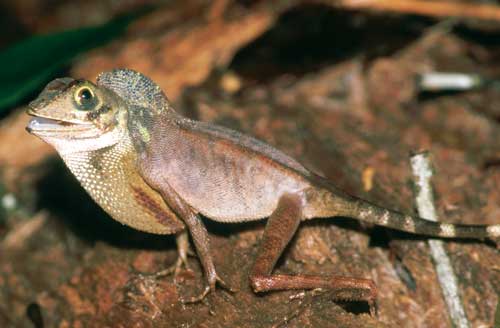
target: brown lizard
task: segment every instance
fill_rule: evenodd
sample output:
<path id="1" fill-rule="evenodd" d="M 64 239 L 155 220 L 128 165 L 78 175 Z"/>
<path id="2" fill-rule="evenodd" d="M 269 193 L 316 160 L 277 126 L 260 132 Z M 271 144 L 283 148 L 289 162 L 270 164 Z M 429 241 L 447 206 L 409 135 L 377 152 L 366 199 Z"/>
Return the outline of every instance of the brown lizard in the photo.
<path id="1" fill-rule="evenodd" d="M 27 114 L 35 116 L 27 126 L 27 130 L 53 146 L 90 196 L 115 220 L 139 230 L 159 234 L 176 234 L 179 251 L 178 265 L 185 263 L 188 245 L 187 230 L 191 236 L 205 273 L 208 284 L 201 295 L 191 300 L 201 299 L 219 283 L 223 284 L 217 273 L 212 259 L 208 233 L 199 216 L 226 223 L 268 219 L 257 257 L 249 275 L 251 285 L 255 292 L 278 290 L 322 288 L 332 290 L 335 298 L 373 302 L 376 295 L 376 287 L 372 280 L 337 276 L 324 276 L 273 274 L 273 268 L 301 222 L 312 218 L 349 217 L 416 234 L 449 238 L 495 238 L 500 236 L 500 225 L 476 226 L 433 222 L 380 207 L 342 192 L 325 179 L 311 172 L 295 160 L 267 144 L 235 131 L 212 124 L 191 120 L 176 113 L 159 87 L 144 75 L 127 69 L 119 69 L 100 74 L 95 84 L 89 81 L 60 78 L 49 83 L 36 100 L 31 103 Z"/>

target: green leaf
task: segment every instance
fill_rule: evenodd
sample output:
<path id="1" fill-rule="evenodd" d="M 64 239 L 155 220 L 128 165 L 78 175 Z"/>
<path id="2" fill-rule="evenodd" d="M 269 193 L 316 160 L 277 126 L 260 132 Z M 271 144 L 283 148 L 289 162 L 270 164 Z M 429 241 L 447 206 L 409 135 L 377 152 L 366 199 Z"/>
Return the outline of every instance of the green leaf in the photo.
<path id="1" fill-rule="evenodd" d="M 19 103 L 39 89 L 52 78 L 77 55 L 111 41 L 124 32 L 131 21 L 138 16 L 137 14 L 120 17 L 100 26 L 75 29 L 44 35 L 34 36 L 11 47 L 0 53 L 0 112 Z"/>

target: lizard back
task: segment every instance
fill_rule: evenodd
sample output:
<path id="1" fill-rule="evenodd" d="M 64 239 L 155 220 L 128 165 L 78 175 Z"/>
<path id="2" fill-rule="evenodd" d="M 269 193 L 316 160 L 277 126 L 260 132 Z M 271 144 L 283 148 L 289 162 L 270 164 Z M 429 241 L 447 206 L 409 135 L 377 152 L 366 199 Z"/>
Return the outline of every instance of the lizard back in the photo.
<path id="1" fill-rule="evenodd" d="M 172 122 L 157 116 L 151 124 L 151 140 L 146 152 L 145 160 L 140 161 L 141 171 L 147 180 L 164 179 L 195 210 L 214 220 L 224 222 L 236 222 L 261 219 L 270 215 L 276 207 L 280 196 L 284 193 L 307 189 L 310 185 L 305 176 L 309 172 L 297 162 L 281 152 L 250 137 L 240 135 L 233 131 L 219 127 L 215 129 L 206 123 L 183 120 Z"/>

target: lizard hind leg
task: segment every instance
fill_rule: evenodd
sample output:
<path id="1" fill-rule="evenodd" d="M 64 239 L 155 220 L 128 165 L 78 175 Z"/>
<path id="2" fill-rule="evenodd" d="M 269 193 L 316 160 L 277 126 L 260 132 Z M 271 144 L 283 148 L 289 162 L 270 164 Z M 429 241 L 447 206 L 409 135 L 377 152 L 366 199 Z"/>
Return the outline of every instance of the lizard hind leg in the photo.
<path id="1" fill-rule="evenodd" d="M 320 288 L 330 291 L 333 298 L 337 300 L 367 301 L 372 310 L 376 295 L 376 288 L 374 282 L 368 279 L 362 279 L 339 276 L 332 276 L 273 274 L 273 268 L 285 248 L 295 233 L 303 217 L 303 209 L 306 197 L 302 194 L 285 194 L 280 199 L 277 207 L 268 220 L 255 262 L 250 273 L 250 282 L 254 292 L 263 292 L 279 290 L 314 289 Z"/>

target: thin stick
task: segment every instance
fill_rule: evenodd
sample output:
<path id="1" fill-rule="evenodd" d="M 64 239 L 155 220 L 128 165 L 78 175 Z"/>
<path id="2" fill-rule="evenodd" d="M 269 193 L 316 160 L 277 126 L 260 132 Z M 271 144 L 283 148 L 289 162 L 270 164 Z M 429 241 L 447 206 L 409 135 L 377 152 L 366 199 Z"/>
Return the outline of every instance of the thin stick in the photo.
<path id="1" fill-rule="evenodd" d="M 469 328 L 470 324 L 466 316 L 459 294 L 457 278 L 452 268 L 450 259 L 447 254 L 444 248 L 444 244 L 442 240 L 428 240 L 429 246 L 443 294 L 453 325 L 460 328 Z M 437 221 L 437 216 L 434 204 L 432 188 L 430 182 L 432 175 L 432 170 L 428 152 L 421 152 L 411 156 L 410 160 L 413 174 L 413 178 L 417 188 L 416 200 L 418 211 L 420 216 L 432 221 Z"/>
<path id="2" fill-rule="evenodd" d="M 26 244 L 26 241 L 30 239 L 37 231 L 41 229 L 47 220 L 47 212 L 41 211 L 36 214 L 32 219 L 28 220 L 17 225 L 8 233 L 0 244 L 0 248 L 4 250 L 10 250 L 19 249 Z"/>
<path id="3" fill-rule="evenodd" d="M 495 5 L 463 3 L 459 2 L 432 1 L 414 0 L 336 0 L 338 1 L 327 1 L 334 6 L 350 9 L 356 9 L 382 11 L 406 14 L 414 14 L 435 17 L 448 17 L 471 18 L 485 20 L 491 20 L 500 21 L 500 7 Z"/>
<path id="4" fill-rule="evenodd" d="M 423 73 L 418 76 L 417 87 L 420 91 L 429 91 L 433 92 L 444 91 L 464 91 L 480 87 L 485 85 L 485 79 L 476 74 L 472 74 L 453 72 L 426 72 L 428 73 Z"/>

